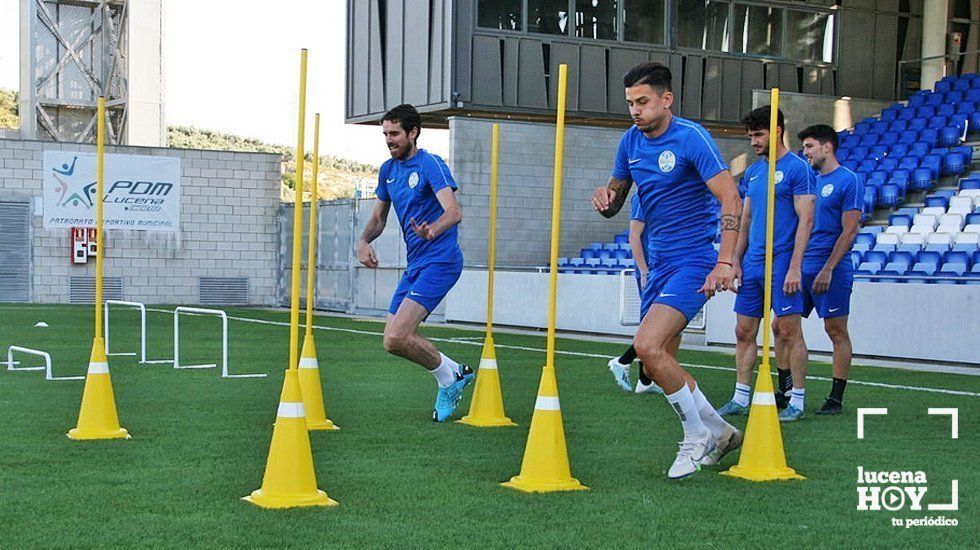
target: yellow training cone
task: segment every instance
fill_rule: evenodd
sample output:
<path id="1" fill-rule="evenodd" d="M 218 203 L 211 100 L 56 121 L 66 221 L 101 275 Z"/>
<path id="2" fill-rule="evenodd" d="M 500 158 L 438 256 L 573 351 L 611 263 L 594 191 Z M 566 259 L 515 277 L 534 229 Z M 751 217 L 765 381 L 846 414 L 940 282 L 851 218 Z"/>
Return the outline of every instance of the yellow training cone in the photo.
<path id="1" fill-rule="evenodd" d="M 70 430 L 67 435 L 71 440 L 115 439 L 130 438 L 128 431 L 120 427 L 114 397 L 105 350 L 104 340 L 98 337 L 94 339 L 82 398 L 77 427 Z"/>
<path id="2" fill-rule="evenodd" d="M 771 378 L 768 368 L 762 368 L 759 372 L 741 452 L 738 464 L 721 474 L 753 481 L 767 481 L 801 479 L 806 478 L 787 466 Z"/>
<path id="3" fill-rule="evenodd" d="M 340 428 L 327 418 L 324 405 L 315 344 L 312 334 L 307 334 L 304 341 L 298 367 L 299 371 L 299 383 L 306 411 L 306 422 L 308 430 L 339 430 Z"/>
<path id="4" fill-rule="evenodd" d="M 333 506 L 339 504 L 317 488 L 312 454 L 298 378 L 297 369 L 287 369 L 286 373 L 264 477 L 262 487 L 242 499 L 263 508 L 287 508 L 307 506 Z"/>
<path id="5" fill-rule="evenodd" d="M 484 345 L 473 395 L 470 405 L 469 414 L 456 422 L 479 427 L 494 427 L 517 426 L 512 420 L 505 416 L 503 401 L 493 339 L 491 335 L 486 340 Z"/>
<path id="6" fill-rule="evenodd" d="M 571 476 L 561 414 L 554 367 L 544 366 L 520 473 L 501 485 L 525 492 L 545 492 L 583 490 L 588 488 Z"/>

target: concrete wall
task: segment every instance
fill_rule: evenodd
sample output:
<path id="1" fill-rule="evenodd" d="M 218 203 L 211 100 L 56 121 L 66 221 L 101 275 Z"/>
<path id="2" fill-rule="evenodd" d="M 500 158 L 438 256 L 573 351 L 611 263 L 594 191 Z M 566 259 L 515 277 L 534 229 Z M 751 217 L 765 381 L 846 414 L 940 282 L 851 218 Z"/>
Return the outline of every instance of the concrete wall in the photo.
<path id="1" fill-rule="evenodd" d="M 497 260 L 499 266 L 538 266 L 547 264 L 550 250 L 551 209 L 553 197 L 554 124 L 523 122 L 500 122 L 500 144 L 498 193 Z M 623 129 L 576 126 L 566 126 L 564 158 L 560 256 L 577 256 L 581 248 L 591 242 L 612 241 L 613 235 L 628 227 L 628 210 L 609 220 L 596 213 L 591 204 L 591 197 L 596 187 L 607 183 Z M 450 117 L 450 166 L 460 186 L 458 197 L 463 210 L 460 240 L 467 266 L 487 264 L 487 237 L 489 218 L 490 135 L 493 121 L 461 117 Z M 716 137 L 715 141 L 737 176 L 753 159 L 746 138 L 739 135 Z"/>
<path id="2" fill-rule="evenodd" d="M 980 355 L 976 347 L 977 325 L 977 312 L 980 307 L 980 285 L 938 285 L 875 283 L 856 282 L 852 293 L 849 326 L 854 354 L 863 355 L 980 364 Z M 734 295 L 726 292 L 709 301 L 706 310 L 706 339 L 708 344 L 735 344 L 734 330 L 735 318 L 733 313 Z M 823 329 L 823 323 L 815 313 L 803 322 L 804 336 L 809 350 L 829 353 L 833 347 Z"/>
<path id="3" fill-rule="evenodd" d="M 271 154 L 130 147 L 107 147 L 107 153 L 173 156 L 181 158 L 181 232 L 174 234 L 116 230 L 107 231 L 105 243 L 105 276 L 122 277 L 124 298 L 151 303 L 175 303 L 190 304 L 198 302 L 198 277 L 247 277 L 249 281 L 249 303 L 271 305 L 275 303 L 278 246 L 277 217 L 279 202 L 280 156 Z M 44 150 L 59 150 L 93 152 L 95 146 L 24 140 L 0 140 L 0 200 L 29 201 L 34 202 L 32 300 L 36 302 L 61 303 L 68 301 L 69 276 L 94 276 L 95 264 L 75 265 L 70 264 L 68 229 L 43 229 L 41 216 L 42 162 Z"/>
<path id="4" fill-rule="evenodd" d="M 780 108 L 783 112 L 786 122 L 786 133 L 792 150 L 798 150 L 801 144 L 796 135 L 803 129 L 813 124 L 829 124 L 838 131 L 849 129 L 866 117 L 879 115 L 881 111 L 894 102 L 887 101 L 822 96 L 796 93 L 780 92 L 779 96 Z M 770 93 L 766 90 L 754 90 L 753 95 L 753 108 L 768 105 L 770 101 Z"/>

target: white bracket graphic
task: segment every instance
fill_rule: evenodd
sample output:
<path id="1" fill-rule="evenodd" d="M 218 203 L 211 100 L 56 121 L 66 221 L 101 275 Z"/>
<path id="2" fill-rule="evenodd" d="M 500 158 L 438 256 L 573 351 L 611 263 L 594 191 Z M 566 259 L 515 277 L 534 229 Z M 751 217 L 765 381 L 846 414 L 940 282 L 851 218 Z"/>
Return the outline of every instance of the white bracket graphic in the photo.
<path id="1" fill-rule="evenodd" d="M 864 439 L 864 415 L 888 415 L 888 408 L 857 408 L 857 439 Z"/>
<path id="2" fill-rule="evenodd" d="M 45 370 L 45 380 L 81 380 L 85 378 L 84 376 L 58 377 L 53 376 L 51 360 L 50 355 L 46 352 L 18 346 L 9 346 L 7 352 L 7 371 L 30 371 Z M 45 362 L 45 366 L 15 368 L 14 365 L 18 363 L 13 361 L 13 353 L 16 351 L 22 353 L 38 356 L 43 358 Z"/>
<path id="3" fill-rule="evenodd" d="M 221 363 L 222 378 L 247 378 L 266 377 L 266 373 L 248 374 L 228 374 L 228 321 L 226 313 L 221 310 L 199 308 L 184 306 L 179 306 L 174 309 L 174 356 L 173 363 L 175 369 L 190 369 L 215 368 L 217 364 L 181 365 L 179 359 L 179 346 L 180 334 L 179 329 L 180 313 L 203 315 L 214 315 L 220 317 L 222 324 L 222 345 L 221 352 L 222 356 Z"/>
<path id="4" fill-rule="evenodd" d="M 947 415 L 951 417 L 951 439 L 958 439 L 958 408 L 928 408 L 928 415 Z"/>

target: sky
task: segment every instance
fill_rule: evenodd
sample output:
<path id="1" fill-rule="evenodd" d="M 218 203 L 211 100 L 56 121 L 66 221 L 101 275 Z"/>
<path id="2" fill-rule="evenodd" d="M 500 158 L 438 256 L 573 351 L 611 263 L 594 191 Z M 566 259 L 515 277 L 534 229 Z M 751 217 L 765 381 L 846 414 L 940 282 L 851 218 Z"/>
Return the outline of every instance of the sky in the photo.
<path id="1" fill-rule="evenodd" d="M 299 59 L 300 48 L 308 48 L 307 113 L 306 149 L 312 150 L 313 113 L 321 112 L 320 152 L 378 165 L 389 157 L 379 126 L 344 125 L 346 1 L 278 0 L 273 4 L 232 0 L 164 0 L 164 32 L 165 113 L 167 125 L 186 125 L 240 135 L 278 144 L 295 145 L 297 139 Z M 19 0 L 0 0 L 0 87 L 19 89 Z M 448 130 L 425 129 L 419 146 L 448 157 Z"/>

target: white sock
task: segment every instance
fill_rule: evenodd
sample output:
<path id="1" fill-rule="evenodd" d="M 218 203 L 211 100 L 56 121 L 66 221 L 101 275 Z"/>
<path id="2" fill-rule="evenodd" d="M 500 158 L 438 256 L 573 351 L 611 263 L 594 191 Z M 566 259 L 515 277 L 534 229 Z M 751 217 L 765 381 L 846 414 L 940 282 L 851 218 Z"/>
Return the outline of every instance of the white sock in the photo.
<path id="1" fill-rule="evenodd" d="M 691 391 L 685 382 L 681 389 L 671 394 L 664 394 L 681 421 L 685 436 L 690 435 L 701 434 L 707 429 L 700 416 Z"/>
<path id="2" fill-rule="evenodd" d="M 794 388 L 790 391 L 790 404 L 796 408 L 802 411 L 804 407 L 805 388 Z"/>
<path id="3" fill-rule="evenodd" d="M 456 373 L 457 375 L 459 365 L 453 360 L 441 353 L 440 352 L 441 361 L 438 367 L 434 370 L 430 371 L 437 380 L 437 384 L 441 387 L 447 387 L 453 384 L 456 380 Z"/>
<path id="4" fill-rule="evenodd" d="M 750 402 L 750 397 L 751 387 L 745 384 L 736 383 L 732 401 L 744 407 L 748 406 Z"/>
<path id="5" fill-rule="evenodd" d="M 693 399 L 698 411 L 700 417 L 705 426 L 710 430 L 715 438 L 719 437 L 724 434 L 729 425 L 716 411 L 701 391 L 697 385 L 692 393 Z"/>

